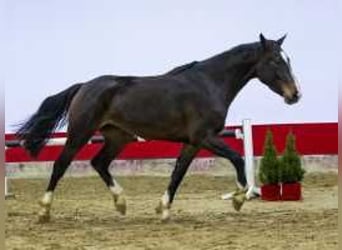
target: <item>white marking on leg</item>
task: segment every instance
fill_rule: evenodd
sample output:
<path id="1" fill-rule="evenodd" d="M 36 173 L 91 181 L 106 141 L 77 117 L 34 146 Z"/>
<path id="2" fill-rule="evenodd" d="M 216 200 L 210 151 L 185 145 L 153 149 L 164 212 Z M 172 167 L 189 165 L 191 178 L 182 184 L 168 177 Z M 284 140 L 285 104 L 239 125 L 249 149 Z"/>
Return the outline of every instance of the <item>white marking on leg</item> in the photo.
<path id="1" fill-rule="evenodd" d="M 115 179 L 113 179 L 114 185 L 115 186 L 110 186 L 109 188 L 113 195 L 116 196 L 120 195 L 123 191 L 123 189 Z"/>
<path id="2" fill-rule="evenodd" d="M 51 191 L 49 191 L 45 193 L 42 200 L 41 201 L 43 205 L 49 205 L 49 207 L 52 203 L 53 199 L 53 192 Z"/>
<path id="3" fill-rule="evenodd" d="M 137 137 L 137 140 L 140 142 L 145 142 L 146 140 L 145 139 L 141 137 Z"/>
<path id="4" fill-rule="evenodd" d="M 41 201 L 40 202 L 41 209 L 38 213 L 39 218 L 39 222 L 48 222 L 50 218 L 50 210 L 53 198 L 53 192 L 51 191 L 49 191 L 45 193 Z"/>
<path id="5" fill-rule="evenodd" d="M 168 191 L 165 191 L 164 195 L 163 195 L 161 200 L 162 206 L 162 221 L 167 221 L 170 217 L 170 197 Z"/>
<path id="6" fill-rule="evenodd" d="M 162 221 L 167 221 L 170 217 L 170 209 L 164 209 L 162 212 L 162 219 L 161 217 Z"/>
<path id="7" fill-rule="evenodd" d="M 236 179 L 236 184 L 239 190 L 240 188 L 240 190 L 244 189 L 244 188 L 240 182 Z"/>
<path id="8" fill-rule="evenodd" d="M 126 201 L 125 197 L 123 193 L 123 189 L 115 179 L 113 177 L 113 180 L 114 186 L 110 186 L 109 188 L 113 196 L 116 209 L 117 210 L 123 215 L 127 214 L 126 213 Z"/>
<path id="9" fill-rule="evenodd" d="M 168 206 L 169 208 L 170 202 L 170 198 L 168 192 L 169 191 L 165 191 L 164 195 L 162 197 L 162 202 L 163 206 L 167 208 Z"/>
<path id="10" fill-rule="evenodd" d="M 239 179 L 236 179 L 236 184 L 238 188 L 239 191 L 247 191 L 249 186 L 248 183 L 244 186 L 237 180 Z"/>

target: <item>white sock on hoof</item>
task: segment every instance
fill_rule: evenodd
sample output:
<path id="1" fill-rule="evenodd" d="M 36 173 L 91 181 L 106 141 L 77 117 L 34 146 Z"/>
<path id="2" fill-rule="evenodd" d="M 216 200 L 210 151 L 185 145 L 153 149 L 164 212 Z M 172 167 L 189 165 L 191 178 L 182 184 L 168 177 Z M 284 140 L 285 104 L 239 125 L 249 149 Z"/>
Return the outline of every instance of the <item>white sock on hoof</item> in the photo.
<path id="1" fill-rule="evenodd" d="M 42 199 L 39 203 L 41 207 L 40 211 L 38 212 L 39 220 L 37 221 L 44 223 L 49 221 L 50 219 L 50 208 L 52 203 L 53 197 L 53 192 L 51 191 L 49 191 L 45 193 Z"/>
<path id="2" fill-rule="evenodd" d="M 118 196 L 123 192 L 123 188 L 119 186 L 113 186 L 109 187 L 109 188 L 111 192 L 114 196 Z"/>
<path id="3" fill-rule="evenodd" d="M 119 196 L 123 191 L 123 189 L 115 179 L 113 179 L 114 185 L 115 186 L 110 186 L 109 188 L 113 195 L 115 196 Z"/>
<path id="4" fill-rule="evenodd" d="M 162 214 L 162 220 L 165 221 L 169 219 L 170 217 L 170 197 L 167 190 L 166 192 L 165 190 L 165 192 L 161 199 L 162 207 L 161 206 Z"/>
<path id="5" fill-rule="evenodd" d="M 112 194 L 114 199 L 114 203 L 117 211 L 118 211 L 123 215 L 127 214 L 126 213 L 126 200 L 123 194 L 123 189 L 113 178 L 114 186 L 110 186 L 109 188 Z"/>
<path id="6" fill-rule="evenodd" d="M 247 191 L 248 187 L 248 186 L 247 184 L 244 188 L 241 183 L 236 179 L 236 184 L 239 190 L 246 191 Z"/>
<path id="7" fill-rule="evenodd" d="M 167 221 L 170 217 L 170 209 L 163 209 L 162 214 L 162 221 Z"/>
<path id="8" fill-rule="evenodd" d="M 41 204 L 45 206 L 50 206 L 53 200 L 53 192 L 51 191 L 49 191 L 45 193 L 41 201 Z"/>
<path id="9" fill-rule="evenodd" d="M 170 204 L 170 198 L 168 192 L 169 191 L 165 191 L 164 195 L 162 197 L 162 203 L 163 207 L 168 208 L 169 208 Z"/>

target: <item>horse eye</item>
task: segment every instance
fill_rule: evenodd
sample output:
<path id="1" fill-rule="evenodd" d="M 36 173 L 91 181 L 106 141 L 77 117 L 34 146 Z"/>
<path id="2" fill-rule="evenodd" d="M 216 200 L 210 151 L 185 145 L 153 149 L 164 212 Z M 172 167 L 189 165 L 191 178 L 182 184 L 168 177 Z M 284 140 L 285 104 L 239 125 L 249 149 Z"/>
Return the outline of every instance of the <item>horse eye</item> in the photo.
<path id="1" fill-rule="evenodd" d="M 277 66 L 277 65 L 276 61 L 272 60 L 270 60 L 269 63 L 269 65 L 273 66 Z"/>
<path id="2" fill-rule="evenodd" d="M 282 57 L 280 55 L 276 55 L 274 59 L 276 59 L 274 60 L 278 62 L 281 61 Z"/>

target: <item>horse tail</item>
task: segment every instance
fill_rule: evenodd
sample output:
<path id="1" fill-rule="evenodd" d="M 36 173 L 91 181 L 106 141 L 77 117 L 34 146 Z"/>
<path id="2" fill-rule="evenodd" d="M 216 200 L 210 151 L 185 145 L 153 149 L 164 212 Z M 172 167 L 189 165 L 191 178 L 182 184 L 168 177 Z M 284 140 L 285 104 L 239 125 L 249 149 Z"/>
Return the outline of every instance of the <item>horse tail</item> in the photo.
<path id="1" fill-rule="evenodd" d="M 52 133 L 57 129 L 61 127 L 66 124 L 66 115 L 68 111 L 70 105 L 73 98 L 78 91 L 82 85 L 81 83 L 73 85 L 60 93 L 48 97 L 43 101 L 36 113 L 35 113 L 24 123 L 19 125 L 19 129 L 17 130 L 16 135 L 18 139 L 23 141 L 23 147 L 29 152 L 31 156 L 36 157 L 47 142 Z"/>

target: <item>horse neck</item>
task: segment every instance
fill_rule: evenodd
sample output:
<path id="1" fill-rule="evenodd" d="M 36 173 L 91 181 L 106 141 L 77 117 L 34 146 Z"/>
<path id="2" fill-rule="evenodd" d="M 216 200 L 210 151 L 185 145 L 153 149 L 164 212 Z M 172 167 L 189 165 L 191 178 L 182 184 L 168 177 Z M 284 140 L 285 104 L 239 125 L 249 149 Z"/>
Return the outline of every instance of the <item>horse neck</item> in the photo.
<path id="1" fill-rule="evenodd" d="M 232 102 L 242 88 L 246 85 L 248 81 L 255 77 L 255 67 L 260 56 L 260 48 L 255 44 L 250 44 L 248 45 L 241 45 L 231 50 L 209 59 L 202 62 L 201 61 L 202 69 L 213 81 L 221 90 L 221 93 L 225 94 L 225 99 L 227 106 Z"/>

